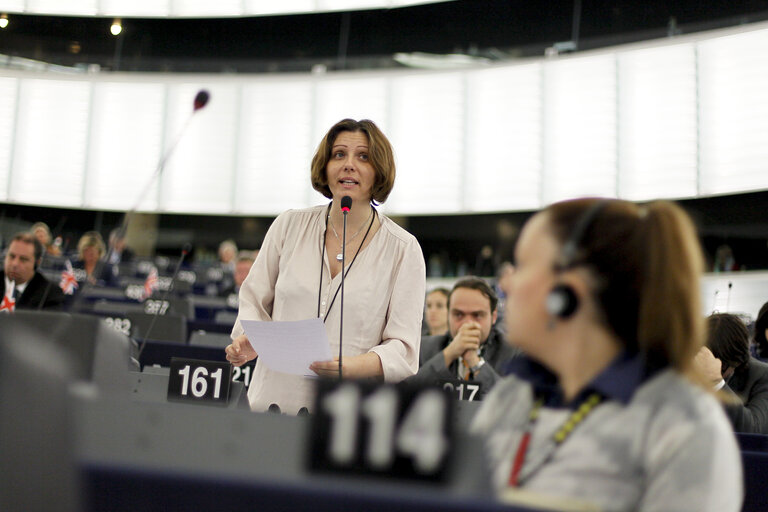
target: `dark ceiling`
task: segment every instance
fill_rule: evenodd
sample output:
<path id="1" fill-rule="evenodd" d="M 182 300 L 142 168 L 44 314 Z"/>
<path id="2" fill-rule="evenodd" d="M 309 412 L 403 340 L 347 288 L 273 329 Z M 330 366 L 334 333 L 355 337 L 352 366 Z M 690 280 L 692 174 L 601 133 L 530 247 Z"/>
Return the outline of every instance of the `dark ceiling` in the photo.
<path id="1" fill-rule="evenodd" d="M 495 59 L 542 54 L 544 49 L 556 42 L 571 40 L 575 27 L 580 49 L 768 19 L 768 0 L 729 1 L 601 0 L 554 0 L 543 2 L 531 0 L 460 0 L 406 8 L 303 15 L 216 19 L 123 19 L 123 34 L 116 38 L 108 34 L 112 18 L 34 16 L 11 15 L 9 27 L 0 31 L 0 53 L 69 66 L 99 64 L 102 68 L 135 71 L 251 72 L 256 71 L 306 71 L 316 64 L 325 64 L 329 69 L 397 66 L 392 57 L 395 52 L 464 53 Z M 579 14 L 574 28 L 574 11 Z"/>

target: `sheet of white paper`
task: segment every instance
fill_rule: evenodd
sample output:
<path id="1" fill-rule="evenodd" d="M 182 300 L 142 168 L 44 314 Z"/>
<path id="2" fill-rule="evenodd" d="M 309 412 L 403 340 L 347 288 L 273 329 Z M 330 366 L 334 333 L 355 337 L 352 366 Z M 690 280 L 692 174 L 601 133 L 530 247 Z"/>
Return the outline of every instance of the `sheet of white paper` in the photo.
<path id="1" fill-rule="evenodd" d="M 248 339 L 261 360 L 270 370 L 297 375 L 316 376 L 309 368 L 310 364 L 316 361 L 327 361 L 332 359 L 330 347 L 322 319 L 316 318 L 307 320 L 293 321 L 267 321 L 241 320 L 241 324 Z"/>

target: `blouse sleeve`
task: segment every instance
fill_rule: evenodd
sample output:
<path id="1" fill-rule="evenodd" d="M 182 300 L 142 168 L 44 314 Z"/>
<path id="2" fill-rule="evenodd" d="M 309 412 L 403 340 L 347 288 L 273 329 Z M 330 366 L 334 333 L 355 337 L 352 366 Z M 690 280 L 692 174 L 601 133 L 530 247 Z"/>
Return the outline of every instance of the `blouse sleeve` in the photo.
<path id="1" fill-rule="evenodd" d="M 392 294 L 382 335 L 382 342 L 370 350 L 377 354 L 381 361 L 385 382 L 398 382 L 418 372 L 421 331 L 421 324 L 423 316 L 423 305 L 426 283 L 426 270 L 422 251 L 416 239 L 412 238 L 408 242 L 403 254 L 401 264 L 394 269 Z"/>
<path id="2" fill-rule="evenodd" d="M 285 218 L 286 212 L 277 217 L 269 228 L 255 261 L 241 287 L 239 294 L 239 305 L 238 314 L 231 334 L 232 340 L 245 332 L 240 323 L 240 319 L 267 321 L 271 321 L 273 304 L 275 293 L 275 287 L 279 272 L 280 255 L 284 239 L 284 226 L 288 223 Z"/>

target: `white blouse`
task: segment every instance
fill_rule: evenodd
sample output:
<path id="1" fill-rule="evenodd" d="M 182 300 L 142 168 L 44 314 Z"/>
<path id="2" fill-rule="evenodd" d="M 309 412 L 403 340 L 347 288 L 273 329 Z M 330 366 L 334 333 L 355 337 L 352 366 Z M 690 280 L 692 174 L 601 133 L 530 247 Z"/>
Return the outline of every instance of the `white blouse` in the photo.
<path id="1" fill-rule="evenodd" d="M 380 227 L 366 247 L 360 251 L 354 263 L 348 258 L 345 280 L 343 356 L 351 356 L 374 352 L 380 357 L 385 381 L 396 382 L 416 373 L 418 367 L 426 272 L 422 251 L 415 237 L 386 217 L 379 213 Z M 317 317 L 318 292 L 320 296 L 320 317 L 327 315 L 325 326 L 333 354 L 338 354 L 340 297 L 331 303 L 341 280 L 341 272 L 331 280 L 327 250 L 321 264 L 326 226 L 327 205 L 298 210 L 290 210 L 278 216 L 270 227 L 255 262 L 240 290 L 238 316 L 232 332 L 232 339 L 244 333 L 239 319 L 270 321 L 302 320 Z M 296 414 L 302 406 L 311 410 L 314 393 L 313 379 L 271 371 L 257 359 L 247 396 L 253 411 L 263 411 L 276 403 L 283 413 Z"/>

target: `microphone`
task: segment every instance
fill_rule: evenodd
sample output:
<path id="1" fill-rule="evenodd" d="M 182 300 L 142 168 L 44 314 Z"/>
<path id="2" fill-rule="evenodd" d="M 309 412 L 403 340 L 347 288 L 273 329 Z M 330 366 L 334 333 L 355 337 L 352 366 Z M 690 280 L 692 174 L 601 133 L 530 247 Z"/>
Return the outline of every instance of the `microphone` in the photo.
<path id="1" fill-rule="evenodd" d="M 719 294 L 719 290 L 717 289 L 715 289 L 713 299 L 712 308 L 712 313 L 718 312 L 717 311 L 716 306 L 718 294 Z"/>
<path id="2" fill-rule="evenodd" d="M 728 283 L 728 290 L 726 300 L 726 312 L 730 312 L 729 303 L 730 305 L 731 292 L 733 284 L 730 280 Z"/>
<path id="3" fill-rule="evenodd" d="M 193 113 L 205 107 L 210 99 L 210 93 L 206 90 L 200 90 L 196 95 L 194 100 L 193 107 Z"/>
<path id="4" fill-rule="evenodd" d="M 155 309 L 152 319 L 145 335 L 144 335 L 138 351 L 136 359 L 138 360 L 143 350 L 155 324 L 163 305 L 167 299 L 168 295 L 172 291 L 175 280 L 186 257 L 191 250 L 191 243 L 185 243 L 181 252 L 181 257 L 177 263 L 173 273 L 168 287 L 164 292 L 160 300 L 160 306 Z"/>
<path id="5" fill-rule="evenodd" d="M 339 353 L 339 380 L 343 379 L 342 366 L 343 324 L 344 300 L 345 264 L 346 245 L 347 217 L 352 205 L 352 200 L 350 196 L 342 196 L 340 204 L 343 215 L 342 255 L 341 284 L 340 306 Z"/>

